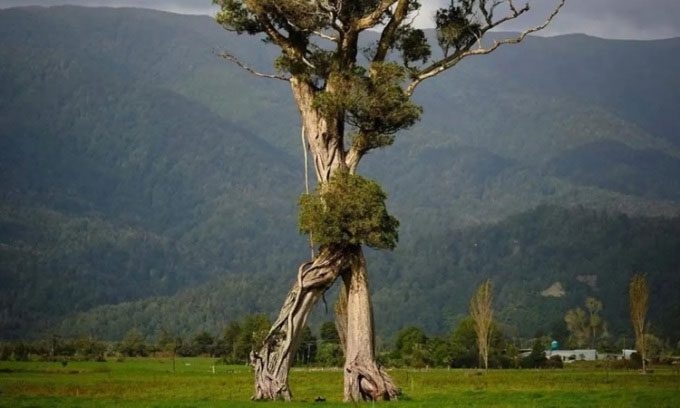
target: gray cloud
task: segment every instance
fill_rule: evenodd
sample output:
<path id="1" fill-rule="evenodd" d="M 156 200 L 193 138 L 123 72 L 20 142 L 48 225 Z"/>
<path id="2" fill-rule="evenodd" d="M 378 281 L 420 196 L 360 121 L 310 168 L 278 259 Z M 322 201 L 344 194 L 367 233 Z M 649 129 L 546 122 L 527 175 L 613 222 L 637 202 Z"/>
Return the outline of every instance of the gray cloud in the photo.
<path id="1" fill-rule="evenodd" d="M 680 0 L 569 0 L 562 12 L 543 34 L 550 35 L 573 33 L 584 33 L 604 38 L 645 39 L 676 37 L 680 36 Z M 0 8 L 30 5 L 45 5 L 72 4 L 90 6 L 130 7 L 142 7 L 187 14 L 214 14 L 215 9 L 210 0 L 0 0 Z M 530 0 L 533 9 L 523 18 L 512 22 L 501 28 L 505 30 L 519 30 L 530 25 L 540 24 L 550 12 L 557 0 Z M 431 19 L 434 12 L 438 7 L 448 4 L 449 0 L 422 0 L 423 8 L 417 21 L 418 26 L 431 26 Z"/>
<path id="2" fill-rule="evenodd" d="M 547 35 L 555 35 L 573 33 L 582 33 L 605 38 L 632 39 L 650 39 L 676 37 L 680 37 L 680 0 L 567 0 L 567 4 L 553 22 L 542 34 Z M 510 22 L 500 29 L 504 30 L 517 31 L 532 25 L 541 24 L 557 4 L 557 0 L 529 0 L 532 9 L 523 18 Z M 435 1 L 423 1 L 423 17 L 430 18 L 436 8 L 449 4 L 449 0 L 437 0 Z M 519 0 L 518 5 L 525 1 Z"/>
<path id="3" fill-rule="evenodd" d="M 213 6 L 211 0 L 0 0 L 0 8 L 36 5 L 41 6 L 51 6 L 68 4 L 73 5 L 96 7 L 134 7 L 155 9 L 169 12 L 185 14 L 203 14 L 210 15 L 214 14 L 217 8 Z"/>

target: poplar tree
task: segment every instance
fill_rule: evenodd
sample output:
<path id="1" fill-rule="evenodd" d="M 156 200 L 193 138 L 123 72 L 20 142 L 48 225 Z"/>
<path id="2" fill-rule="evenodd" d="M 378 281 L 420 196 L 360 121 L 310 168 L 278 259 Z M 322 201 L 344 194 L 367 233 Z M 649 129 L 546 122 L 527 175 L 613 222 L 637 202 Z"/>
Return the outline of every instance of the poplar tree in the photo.
<path id="1" fill-rule="evenodd" d="M 430 42 L 424 31 L 412 25 L 421 5 L 415 0 L 213 0 L 220 8 L 216 18 L 223 27 L 239 34 L 259 35 L 281 51 L 274 62 L 275 72 L 265 73 L 256 70 L 228 51 L 219 55 L 254 75 L 288 82 L 300 115 L 303 137 L 312 160 L 318 188 L 300 199 L 300 230 L 309 234 L 318 249 L 313 259 L 302 264 L 277 318 L 259 349 L 250 353 L 255 375 L 255 399 L 290 399 L 292 395 L 288 383 L 288 372 L 309 313 L 314 305 L 339 277 L 344 281 L 335 315 L 345 356 L 344 377 L 344 396 L 347 401 L 396 399 L 399 392 L 391 378 L 375 361 L 373 320 L 363 246 L 392 250 L 397 242 L 398 221 L 388 213 L 385 205 L 386 195 L 378 184 L 359 175 L 357 166 L 369 151 L 391 145 L 397 132 L 414 125 L 423 110 L 410 99 L 420 84 L 455 66 L 469 56 L 489 54 L 503 45 L 517 43 L 550 24 L 566 0 L 558 0 L 554 10 L 543 23 L 507 38 L 490 41 L 482 39 L 488 32 L 527 13 L 530 4 L 517 4 L 512 0 L 455 0 L 432 15 L 437 37 Z M 433 59 L 431 48 L 435 43 L 442 51 Z"/>
<path id="2" fill-rule="evenodd" d="M 477 340 L 480 365 L 483 365 L 485 369 L 488 369 L 488 358 L 491 336 L 491 326 L 493 322 L 493 309 L 492 304 L 493 298 L 491 281 L 487 279 L 478 288 L 471 299 L 469 310 L 470 316 L 474 322 L 474 326 Z"/>
<path id="3" fill-rule="evenodd" d="M 631 321 L 636 339 L 635 344 L 636 349 L 641 356 L 642 364 L 642 372 L 646 374 L 646 350 L 647 346 L 645 340 L 645 335 L 646 315 L 648 307 L 649 291 L 646 277 L 642 274 L 635 274 L 632 278 L 629 284 L 629 296 Z"/>

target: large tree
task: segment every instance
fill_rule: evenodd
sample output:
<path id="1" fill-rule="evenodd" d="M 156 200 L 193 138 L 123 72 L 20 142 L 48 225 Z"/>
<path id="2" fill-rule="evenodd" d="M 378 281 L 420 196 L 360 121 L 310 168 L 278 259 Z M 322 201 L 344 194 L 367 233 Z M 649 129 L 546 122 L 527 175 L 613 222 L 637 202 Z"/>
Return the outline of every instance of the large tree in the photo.
<path id="1" fill-rule="evenodd" d="M 318 188 L 300 199 L 300 226 L 319 248 L 316 256 L 299 267 L 296 279 L 277 318 L 259 350 L 252 351 L 251 359 L 255 369 L 255 399 L 291 399 L 288 371 L 310 310 L 337 278 L 342 277 L 343 283 L 336 311 L 337 324 L 345 357 L 345 399 L 349 401 L 391 399 L 398 397 L 398 390 L 386 372 L 375 362 L 373 321 L 366 266 L 362 245 L 391 250 L 396 245 L 398 221 L 386 212 L 384 193 L 378 184 L 357 175 L 358 164 L 369 151 L 392 144 L 396 133 L 412 125 L 419 119 L 422 109 L 411 101 L 411 96 L 421 83 L 453 67 L 469 56 L 487 54 L 506 44 L 518 43 L 530 34 L 546 27 L 564 4 L 565 0 L 557 0 L 554 10 L 543 23 L 508 38 L 491 41 L 482 39 L 486 33 L 529 12 L 529 4 L 517 5 L 513 0 L 455 0 L 432 16 L 440 52 L 432 59 L 431 45 L 425 32 L 412 25 L 421 5 L 415 0 L 213 0 L 221 9 L 216 18 L 223 27 L 241 34 L 261 35 L 270 44 L 281 50 L 275 62 L 276 73 L 260 73 L 227 51 L 220 55 L 255 75 L 289 82 L 301 117 L 303 139 L 312 157 Z"/>

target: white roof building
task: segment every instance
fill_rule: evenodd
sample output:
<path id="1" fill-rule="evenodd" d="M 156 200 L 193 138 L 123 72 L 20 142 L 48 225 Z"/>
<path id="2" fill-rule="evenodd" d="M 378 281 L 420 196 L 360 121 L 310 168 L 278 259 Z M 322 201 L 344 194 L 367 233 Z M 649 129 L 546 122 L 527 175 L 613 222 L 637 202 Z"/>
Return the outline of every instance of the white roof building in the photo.
<path id="1" fill-rule="evenodd" d="M 545 352 L 547 358 L 549 358 L 556 355 L 561 357 L 563 361 L 567 362 L 572 361 L 593 361 L 598 359 L 598 355 L 597 350 L 593 349 L 578 349 L 576 350 L 548 350 Z"/>

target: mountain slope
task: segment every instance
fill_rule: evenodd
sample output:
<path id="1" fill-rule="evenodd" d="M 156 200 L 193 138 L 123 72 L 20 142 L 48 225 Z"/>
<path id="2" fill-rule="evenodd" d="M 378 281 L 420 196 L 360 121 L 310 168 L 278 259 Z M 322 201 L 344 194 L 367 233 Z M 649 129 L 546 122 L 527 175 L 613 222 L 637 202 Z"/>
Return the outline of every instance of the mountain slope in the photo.
<path id="1" fill-rule="evenodd" d="M 277 270 L 267 266 L 267 252 L 284 246 L 280 260 L 298 258 L 284 255 L 302 247 L 303 240 L 295 234 L 295 189 L 291 182 L 294 171 L 287 155 L 239 125 L 217 115 L 188 98 L 138 78 L 136 66 L 126 65 L 100 40 L 97 52 L 77 45 L 85 36 L 57 28 L 58 18 L 45 26 L 28 24 L 29 29 L 54 29 L 63 35 L 50 35 L 47 43 L 30 41 L 36 37 L 29 33 L 16 37 L 17 25 L 2 24 L 1 58 L 10 62 L 0 72 L 0 170 L 3 175 L 0 197 L 3 203 L 2 236 L 2 280 L 3 316 L 9 316 L 0 328 L 4 335 L 24 332 L 43 319 L 102 304 L 142 298 L 155 294 L 168 294 L 218 275 L 258 269 L 270 274 Z M 252 242 L 259 233 L 272 238 L 271 247 L 264 251 Z M 22 21 L 10 12 L 0 14 L 4 23 Z M 53 301 L 42 295 L 45 291 L 62 294 Z M 158 237 L 145 246 L 136 237 Z M 131 239 L 112 239 L 128 231 L 133 235 Z M 112 256 L 121 255 L 114 263 L 107 255 L 107 247 Z M 61 47 L 48 43 L 59 37 Z M 42 22 L 47 20 L 44 11 L 38 10 Z M 134 52 L 131 61 L 140 62 Z"/>
<path id="2" fill-rule="evenodd" d="M 562 324 L 566 310 L 582 305 L 589 295 L 604 302 L 603 316 L 614 339 L 629 332 L 627 285 L 632 274 L 641 272 L 647 275 L 651 291 L 649 319 L 653 332 L 660 337 L 675 339 L 680 336 L 680 302 L 675 295 L 680 283 L 680 219 L 633 218 L 576 208 L 568 210 L 545 206 L 509 218 L 496 224 L 454 230 L 421 238 L 415 245 L 402 249 L 389 256 L 369 253 L 369 265 L 372 271 L 376 325 L 380 337 L 389 338 L 405 325 L 415 325 L 436 333 L 445 333 L 452 329 L 453 321 L 466 314 L 470 297 L 477 286 L 486 278 L 494 283 L 496 318 L 520 336 L 528 337 L 539 331 L 547 333 Z M 217 281 L 170 297 L 159 297 L 113 306 L 104 306 L 69 317 L 60 326 L 64 334 L 96 333 L 107 338 L 121 338 L 132 325 L 125 318 L 132 316 L 133 324 L 152 336 L 162 329 L 189 335 L 198 329 L 218 332 L 229 322 L 246 313 L 261 311 L 275 312 L 288 287 L 285 283 L 265 286 L 257 278 L 244 281 Z M 258 291 L 265 289 L 265 296 L 249 297 L 243 294 Z M 551 293 L 548 289 L 558 283 L 565 293 Z M 320 319 L 329 319 L 320 304 L 317 311 Z"/>
<path id="3" fill-rule="evenodd" d="M 0 232 L 0 337 L 32 336 L 72 312 L 121 313 L 117 321 L 125 323 L 124 315 L 147 310 L 147 297 L 167 305 L 187 303 L 187 294 L 224 286 L 223 296 L 204 295 L 225 312 L 202 320 L 213 326 L 230 315 L 257 310 L 275 311 L 297 265 L 307 254 L 304 238 L 295 233 L 296 203 L 303 179 L 297 114 L 285 82 L 258 80 L 216 57 L 213 51 L 225 49 L 267 72 L 276 53 L 255 37 L 238 37 L 223 30 L 208 18 L 135 9 L 56 7 L 0 10 Z M 390 322 L 383 331 L 388 334 L 404 323 L 421 321 L 431 330 L 443 330 L 445 315 L 430 312 L 423 300 L 430 289 L 427 282 L 416 293 L 408 294 L 417 271 L 442 269 L 436 257 L 418 257 L 416 247 L 438 255 L 447 263 L 449 231 L 498 221 L 545 203 L 650 216 L 671 216 L 680 213 L 677 178 L 679 159 L 675 116 L 680 60 L 675 52 L 680 41 L 624 42 L 569 36 L 528 41 L 485 58 L 473 59 L 418 89 L 416 96 L 426 111 L 420 124 L 398 136 L 395 146 L 368 156 L 361 170 L 382 182 L 390 195 L 389 207 L 401 220 L 401 243 L 395 254 L 371 254 L 375 293 Z M 460 314 L 461 304 L 445 305 L 450 296 L 432 294 L 437 309 Z M 541 306 L 531 301 L 517 313 L 506 316 L 516 324 Z M 246 300 L 263 281 L 270 285 L 265 299 Z M 414 304 L 408 311 L 389 302 L 407 294 Z M 179 326 L 188 331 L 191 319 L 203 313 L 196 307 Z M 157 322 L 174 309 L 166 305 L 154 313 Z M 470 279 L 465 287 L 438 286 L 459 290 L 463 299 L 473 283 Z M 519 274 L 506 282 L 518 294 Z M 670 268 L 662 268 L 660 279 L 672 280 Z M 526 273 L 541 274 L 538 265 Z"/>
<path id="4" fill-rule="evenodd" d="M 680 336 L 677 322 L 680 306 L 674 293 L 680 285 L 680 218 L 633 218 L 618 214 L 610 214 L 577 208 L 567 210 L 548 206 L 510 217 L 500 223 L 430 235 L 410 248 L 395 254 L 381 270 L 390 270 L 390 281 L 397 283 L 377 286 L 375 297 L 377 315 L 386 327 L 395 331 L 400 327 L 390 322 L 405 320 L 437 330 L 446 330 L 445 319 L 466 313 L 470 296 L 482 280 L 489 278 L 495 283 L 497 319 L 517 328 L 519 334 L 528 337 L 540 330 L 547 332 L 557 323 L 562 322 L 565 311 L 582 304 L 588 295 L 602 300 L 605 305 L 603 315 L 608 321 L 612 335 L 625 334 L 629 329 L 627 285 L 631 275 L 639 272 L 647 274 L 652 294 L 649 316 L 655 333 L 674 339 Z M 558 281 L 565 289 L 565 296 L 551 297 L 541 293 Z"/>

